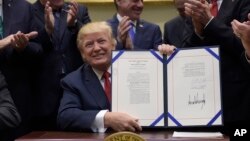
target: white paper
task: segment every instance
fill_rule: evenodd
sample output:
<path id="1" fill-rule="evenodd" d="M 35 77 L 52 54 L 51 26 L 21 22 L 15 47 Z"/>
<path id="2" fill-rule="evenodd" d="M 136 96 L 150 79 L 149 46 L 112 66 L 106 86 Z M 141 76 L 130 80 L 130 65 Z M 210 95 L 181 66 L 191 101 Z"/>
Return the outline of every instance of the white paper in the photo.
<path id="1" fill-rule="evenodd" d="M 223 134 L 219 132 L 174 132 L 172 137 L 182 137 L 186 138 L 184 137 L 197 138 L 223 138 Z"/>
<path id="2" fill-rule="evenodd" d="M 203 125 L 207 125 L 212 118 L 221 110 L 221 104 L 219 66 L 219 61 L 212 55 L 204 49 L 191 49 L 189 50 L 180 50 L 176 55 L 170 62 L 167 67 L 168 81 L 167 79 L 168 84 L 166 84 L 168 88 L 168 111 L 182 126 Z M 222 120 L 221 115 L 212 125 L 222 125 Z M 178 125 L 169 118 L 168 122 L 170 126 L 176 126 Z M 218 48 L 214 48 L 213 51 L 218 54 Z"/>
<path id="3" fill-rule="evenodd" d="M 164 113 L 163 84 L 163 67 L 162 62 L 157 59 L 153 54 L 148 51 L 137 51 L 133 52 L 131 51 L 127 51 L 122 54 L 112 65 L 112 111 L 123 112 L 127 113 L 138 118 L 141 126 L 150 126 L 158 117 Z M 155 126 L 164 126 L 164 119 L 163 119 Z M 113 59 L 117 52 L 113 52 Z"/>

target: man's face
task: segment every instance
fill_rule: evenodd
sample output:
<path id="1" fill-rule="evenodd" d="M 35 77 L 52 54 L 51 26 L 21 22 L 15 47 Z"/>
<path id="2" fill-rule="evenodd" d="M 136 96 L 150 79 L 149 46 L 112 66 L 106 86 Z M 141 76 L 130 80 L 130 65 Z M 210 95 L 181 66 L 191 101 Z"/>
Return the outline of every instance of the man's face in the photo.
<path id="1" fill-rule="evenodd" d="M 49 0 L 51 5 L 53 9 L 57 9 L 62 7 L 64 4 L 64 0 Z"/>
<path id="2" fill-rule="evenodd" d="M 118 10 L 119 14 L 122 16 L 126 16 L 130 17 L 131 20 L 137 20 L 139 19 L 141 14 L 143 10 L 143 0 L 117 0 Z"/>
<path id="3" fill-rule="evenodd" d="M 100 70 L 106 70 L 108 66 L 109 67 L 111 63 L 112 51 L 115 47 L 114 43 L 112 41 L 110 36 L 105 31 L 103 32 L 97 32 L 88 34 L 82 37 L 83 38 L 83 42 L 81 48 L 80 46 L 80 51 L 82 56 L 92 67 L 97 69 Z"/>

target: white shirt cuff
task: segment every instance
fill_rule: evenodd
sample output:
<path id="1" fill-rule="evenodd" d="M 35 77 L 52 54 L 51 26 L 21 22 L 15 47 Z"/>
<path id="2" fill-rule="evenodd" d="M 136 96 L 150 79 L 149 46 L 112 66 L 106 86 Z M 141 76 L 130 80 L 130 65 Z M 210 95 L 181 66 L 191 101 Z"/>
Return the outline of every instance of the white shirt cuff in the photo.
<path id="1" fill-rule="evenodd" d="M 97 132 L 102 133 L 106 131 L 108 129 L 104 127 L 104 116 L 108 110 L 100 110 L 102 111 L 98 112 L 93 123 L 92 122 L 91 128 L 93 132 Z"/>
<path id="2" fill-rule="evenodd" d="M 203 36 L 198 34 L 198 33 L 195 32 L 195 34 L 202 40 L 205 38 Z M 214 16 L 212 16 L 212 17 L 205 26 L 204 29 L 208 26 L 208 25 L 214 18 Z"/>
<path id="3" fill-rule="evenodd" d="M 212 17 L 205 26 L 204 29 L 205 29 L 208 25 L 214 18 L 214 16 L 212 16 Z"/>

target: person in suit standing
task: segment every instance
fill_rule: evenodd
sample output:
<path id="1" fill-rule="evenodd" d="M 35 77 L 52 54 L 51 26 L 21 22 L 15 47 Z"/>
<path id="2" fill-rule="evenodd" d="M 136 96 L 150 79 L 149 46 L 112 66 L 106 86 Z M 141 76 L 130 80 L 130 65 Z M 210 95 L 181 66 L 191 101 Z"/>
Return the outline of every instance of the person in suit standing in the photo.
<path id="1" fill-rule="evenodd" d="M 188 46 L 188 44 L 187 42 L 191 36 L 194 31 L 193 28 L 192 21 L 191 17 L 185 15 L 184 3 L 188 0 L 175 0 L 173 1 L 175 6 L 178 11 L 179 15 L 164 24 L 164 43 L 173 45 L 176 47 L 181 48 L 187 46 Z"/>
<path id="2" fill-rule="evenodd" d="M 221 72 L 221 81 L 223 106 L 224 126 L 225 126 L 224 131 L 226 133 L 234 132 L 235 128 L 249 124 L 250 114 L 250 109 L 248 108 L 250 105 L 250 76 L 242 63 L 241 57 L 244 49 L 237 36 L 234 35 L 231 23 L 232 20 L 235 19 L 242 22 L 246 19 L 248 14 L 250 10 L 250 1 L 234 0 L 221 0 L 211 1 L 210 5 L 207 1 L 203 0 L 188 0 L 185 4 L 185 13 L 189 16 L 191 16 L 194 27 L 195 32 L 190 39 L 190 43 L 194 46 L 198 46 L 219 45 L 220 52 Z"/>
<path id="3" fill-rule="evenodd" d="M 20 124 L 21 120 L 21 118 L 17 109 L 14 103 L 10 93 L 7 87 L 7 84 L 3 75 L 0 70 L 0 140 L 4 140 L 3 138 L 3 134 L 6 134 L 5 131 L 10 129 L 11 128 L 15 128 Z M 2 41 L 1 39 L 0 42 Z"/>
<path id="4" fill-rule="evenodd" d="M 33 5 L 36 17 L 36 21 L 38 25 L 39 36 L 38 38 L 42 45 L 43 49 L 43 54 L 39 63 L 39 68 L 37 81 L 36 85 L 35 108 L 34 114 L 35 113 L 34 125 L 36 130 L 56 130 L 56 118 L 60 99 L 62 94 L 62 90 L 60 86 L 60 79 L 70 72 L 78 68 L 83 63 L 79 52 L 76 45 L 76 40 L 77 34 L 80 28 L 87 23 L 91 21 L 86 7 L 78 4 L 77 2 L 73 0 L 69 2 L 64 2 L 64 0 L 37 0 Z"/>
<path id="5" fill-rule="evenodd" d="M 242 23 L 237 20 L 234 20 L 231 22 L 233 30 L 235 35 L 240 38 L 242 43 L 245 50 L 245 51 L 242 55 L 243 60 L 245 60 L 242 62 L 245 62 L 245 65 L 248 69 L 250 73 L 250 37 L 249 39 L 250 35 L 250 12 L 248 15 L 248 21 L 242 22 Z"/>
<path id="6" fill-rule="evenodd" d="M 143 5 L 143 0 L 114 0 L 114 3 L 116 7 L 117 11 L 117 12 L 113 17 L 113 18 L 108 20 L 108 21 L 112 28 L 114 36 L 116 37 L 117 41 L 117 45 L 116 49 L 121 50 L 121 49 L 136 50 L 141 50 L 158 49 L 158 46 L 162 44 L 162 34 L 160 29 L 158 25 L 151 23 L 141 19 L 140 16 L 143 10 L 144 4 Z"/>
<path id="7" fill-rule="evenodd" d="M 65 130 L 78 131 L 82 131 L 105 132 L 109 127 L 115 131 L 133 131 L 131 132 L 141 131 L 142 129 L 137 118 L 134 117 L 125 113 L 115 112 L 110 112 L 109 109 L 111 108 L 109 96 L 105 84 L 108 81 L 110 84 L 112 50 L 115 50 L 116 44 L 116 40 L 113 36 L 112 30 L 110 26 L 107 22 L 94 22 L 86 25 L 87 26 L 82 27 L 78 34 L 77 39 L 77 45 L 81 53 L 83 59 L 86 63 L 84 64 L 75 71 L 72 72 L 62 79 L 61 84 L 64 91 L 63 94 L 58 112 L 57 123 L 60 129 Z M 108 76 L 109 78 L 104 79 L 103 76 L 105 74 L 109 74 Z M 167 46 L 169 50 L 174 49 L 170 47 L 172 46 Z M 172 52 L 165 52 L 170 54 Z"/>
<path id="8" fill-rule="evenodd" d="M 64 91 L 59 108 L 57 121 L 59 126 L 61 130 L 82 131 L 105 132 L 107 128 L 111 128 L 116 131 L 141 131 L 142 129 L 137 118 L 131 116 L 125 113 L 113 112 L 109 112 L 110 106 L 109 96 L 106 95 L 105 90 L 105 80 L 102 78 L 103 74 L 107 74 L 111 72 L 111 62 L 112 50 L 114 50 L 116 45 L 116 41 L 112 34 L 112 30 L 107 22 L 94 22 L 88 24 L 82 28 L 79 32 L 77 39 L 78 47 L 81 53 L 82 57 L 86 63 L 79 68 L 75 71 L 67 75 L 62 81 L 62 87 Z M 110 78 L 105 79 L 110 82 Z"/>
<path id="9" fill-rule="evenodd" d="M 36 65 L 38 57 L 42 54 L 42 49 L 40 45 L 34 39 L 37 35 L 36 29 L 34 21 L 34 17 L 31 4 L 24 0 L 3 0 L 0 5 L 1 17 L 1 38 L 0 65 L 0 69 L 5 77 L 10 93 L 17 108 L 22 119 L 22 120 L 18 127 L 11 132 L 8 136 L 9 139 L 12 140 L 31 131 L 31 127 L 32 111 L 32 100 L 33 92 L 34 76 L 36 72 Z M 7 134 L 4 135 L 7 136 Z"/>

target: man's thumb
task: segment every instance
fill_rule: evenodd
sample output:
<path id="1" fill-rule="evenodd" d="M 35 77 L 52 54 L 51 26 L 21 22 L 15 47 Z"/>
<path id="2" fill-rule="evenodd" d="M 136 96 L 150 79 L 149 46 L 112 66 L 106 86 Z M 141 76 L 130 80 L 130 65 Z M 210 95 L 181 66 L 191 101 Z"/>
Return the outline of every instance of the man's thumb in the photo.
<path id="1" fill-rule="evenodd" d="M 35 39 L 33 38 L 37 37 L 38 33 L 37 31 L 33 31 L 25 35 L 30 39 Z"/>

